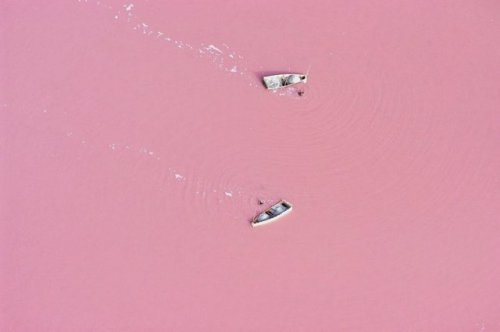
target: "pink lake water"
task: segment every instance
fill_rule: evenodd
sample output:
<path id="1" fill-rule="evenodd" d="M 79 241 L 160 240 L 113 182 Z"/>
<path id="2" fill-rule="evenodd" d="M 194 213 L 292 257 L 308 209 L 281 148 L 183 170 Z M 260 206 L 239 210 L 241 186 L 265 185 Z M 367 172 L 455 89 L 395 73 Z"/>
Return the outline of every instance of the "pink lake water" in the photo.
<path id="1" fill-rule="evenodd" d="M 0 201 L 0 331 L 500 331 L 500 3 L 493 1 L 249 1 L 243 2 L 215 1 L 5 1 L 0 3 L 0 124 L 1 178 Z M 253 230 L 248 223 L 259 211 L 282 198 L 294 203 L 293 214 L 271 225 Z M 272 93 L 261 85 L 262 74 L 309 71 L 309 83 Z"/>

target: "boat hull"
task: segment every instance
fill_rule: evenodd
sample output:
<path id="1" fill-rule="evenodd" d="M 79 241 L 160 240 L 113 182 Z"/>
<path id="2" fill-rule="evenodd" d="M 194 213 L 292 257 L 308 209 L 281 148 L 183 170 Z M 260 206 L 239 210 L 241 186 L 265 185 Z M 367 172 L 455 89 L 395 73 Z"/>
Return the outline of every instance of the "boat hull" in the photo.
<path id="1" fill-rule="evenodd" d="M 292 211 L 293 207 L 289 202 L 282 200 L 265 211 L 261 213 L 254 218 L 252 222 L 252 227 L 257 227 L 271 223 L 281 219 L 282 218 L 287 215 Z"/>
<path id="2" fill-rule="evenodd" d="M 293 85 L 300 83 L 307 83 L 307 75 L 301 74 L 293 74 L 283 74 L 267 76 L 263 77 L 264 83 L 267 89 L 271 90 L 278 89 Z"/>

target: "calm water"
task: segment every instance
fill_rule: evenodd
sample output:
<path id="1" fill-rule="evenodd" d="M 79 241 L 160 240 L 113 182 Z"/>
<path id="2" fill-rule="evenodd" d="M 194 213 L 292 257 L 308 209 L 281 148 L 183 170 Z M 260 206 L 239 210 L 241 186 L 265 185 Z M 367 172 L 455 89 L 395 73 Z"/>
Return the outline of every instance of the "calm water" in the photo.
<path id="1" fill-rule="evenodd" d="M 499 119 L 500 97 L 500 5 L 492 1 L 436 1 L 427 3 L 390 1 L 295 1 L 279 2 L 179 1 L 16 1 L 1 2 L 0 148 L 1 154 L 1 330 L 10 331 L 500 331 L 500 188 Z M 294 203 L 294 212 L 280 222 L 253 230 L 248 223 L 259 211 L 282 198 Z M 309 83 L 272 93 L 262 86 L 261 75 L 281 72 L 309 72 Z"/>

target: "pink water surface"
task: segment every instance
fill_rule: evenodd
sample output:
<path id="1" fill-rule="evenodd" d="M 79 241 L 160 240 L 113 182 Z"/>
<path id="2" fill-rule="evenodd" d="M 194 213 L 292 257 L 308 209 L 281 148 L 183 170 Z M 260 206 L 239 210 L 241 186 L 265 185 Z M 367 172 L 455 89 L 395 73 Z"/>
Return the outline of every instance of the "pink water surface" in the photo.
<path id="1" fill-rule="evenodd" d="M 146 1 L 82 0 L 22 1 L 0 1 L 0 149 L 1 157 L 0 218 L 0 331 L 500 331 L 500 3 L 496 1 L 184 1 Z M 285 71 L 310 73 L 302 98 L 295 87 L 272 94 L 260 84 L 261 75 Z M 252 229 L 248 222 L 259 210 L 281 198 L 291 201 L 295 209 L 289 217 L 266 227 Z"/>

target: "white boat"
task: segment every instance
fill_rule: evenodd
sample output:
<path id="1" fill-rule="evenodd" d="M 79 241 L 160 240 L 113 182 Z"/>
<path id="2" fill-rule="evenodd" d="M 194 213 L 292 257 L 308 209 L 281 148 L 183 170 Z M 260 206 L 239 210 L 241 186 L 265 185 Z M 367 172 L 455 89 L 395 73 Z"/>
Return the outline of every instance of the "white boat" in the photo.
<path id="1" fill-rule="evenodd" d="M 265 211 L 261 213 L 254 218 L 252 222 L 252 227 L 255 227 L 267 224 L 275 221 L 283 217 L 291 212 L 293 207 L 290 203 L 284 200 L 282 200 Z"/>
<path id="2" fill-rule="evenodd" d="M 266 88 L 271 90 L 273 89 L 277 89 L 292 85 L 299 83 L 307 83 L 307 75 L 303 74 L 291 74 L 282 74 L 267 76 L 263 77 L 264 85 L 265 83 Z"/>

